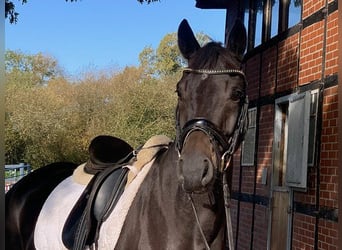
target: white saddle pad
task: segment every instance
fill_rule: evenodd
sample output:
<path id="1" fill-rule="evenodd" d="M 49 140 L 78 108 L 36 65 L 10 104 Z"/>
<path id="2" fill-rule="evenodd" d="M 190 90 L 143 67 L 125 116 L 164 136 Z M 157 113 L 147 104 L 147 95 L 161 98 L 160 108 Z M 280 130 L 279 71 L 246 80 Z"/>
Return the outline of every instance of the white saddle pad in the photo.
<path id="1" fill-rule="evenodd" d="M 73 207 L 84 190 L 87 186 L 74 182 L 72 175 L 58 185 L 49 196 L 42 209 L 38 218 L 34 235 L 34 243 L 37 250 L 59 250 L 66 249 L 62 241 L 62 231 L 66 220 Z M 111 214 L 105 222 L 101 226 L 98 245 L 99 249 L 114 249 L 130 206 L 140 186 L 151 167 L 154 160 L 145 165 L 133 180 L 126 188 Z"/>
<path id="2" fill-rule="evenodd" d="M 62 241 L 62 231 L 66 220 L 73 207 L 84 190 L 87 185 L 82 185 L 77 183 L 73 181 L 72 176 L 70 176 L 60 183 L 53 191 L 49 196 L 42 209 L 40 213 L 36 224 L 34 236 L 34 242 L 36 249 L 41 250 L 59 250 L 66 249 Z"/>

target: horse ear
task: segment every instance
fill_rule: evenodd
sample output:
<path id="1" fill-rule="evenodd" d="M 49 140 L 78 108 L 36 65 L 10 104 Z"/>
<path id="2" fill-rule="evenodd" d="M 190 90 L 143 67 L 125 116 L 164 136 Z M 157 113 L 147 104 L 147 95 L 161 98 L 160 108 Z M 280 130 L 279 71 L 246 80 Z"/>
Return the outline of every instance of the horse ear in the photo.
<path id="1" fill-rule="evenodd" d="M 191 28 L 186 19 L 183 19 L 179 26 L 178 31 L 178 47 L 184 58 L 189 59 L 192 54 L 197 51 L 200 47 L 200 46 Z"/>
<path id="2" fill-rule="evenodd" d="M 247 36 L 245 27 L 241 20 L 237 19 L 229 35 L 228 42 L 228 49 L 229 49 L 240 57 L 242 58 L 246 49 Z"/>

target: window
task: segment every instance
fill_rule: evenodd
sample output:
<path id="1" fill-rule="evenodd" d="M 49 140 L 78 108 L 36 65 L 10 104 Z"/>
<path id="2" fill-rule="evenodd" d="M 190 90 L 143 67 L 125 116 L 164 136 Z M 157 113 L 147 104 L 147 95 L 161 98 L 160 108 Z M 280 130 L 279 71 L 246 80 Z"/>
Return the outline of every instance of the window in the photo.
<path id="1" fill-rule="evenodd" d="M 302 0 L 259 0 L 251 1 L 245 0 L 241 2 L 240 8 L 244 14 L 243 20 L 246 27 L 248 27 L 248 50 L 252 49 L 262 43 L 267 41 L 271 38 L 288 29 L 299 23 L 301 20 Z"/>
<path id="2" fill-rule="evenodd" d="M 254 46 L 257 46 L 261 44 L 262 42 L 262 33 L 263 27 L 262 29 L 263 23 L 263 1 L 261 0 L 252 1 L 255 3 L 254 9 L 255 8 L 256 17 L 255 28 L 255 35 Z"/>
<path id="3" fill-rule="evenodd" d="M 242 2 L 241 0 L 241 4 L 243 4 L 243 8 L 242 6 L 243 12 L 242 10 L 243 17 L 242 19 L 246 28 L 247 27 L 250 25 L 248 25 L 249 23 L 249 0 L 245 0 Z"/>
<path id="4" fill-rule="evenodd" d="M 252 108 L 248 110 L 248 129 L 246 133 L 245 138 L 242 144 L 242 156 L 241 165 L 244 166 L 253 166 L 254 164 L 255 145 L 256 125 L 256 118 L 257 110 L 256 108 Z"/>
<path id="5" fill-rule="evenodd" d="M 301 12 L 302 0 L 290 0 L 289 7 L 289 16 L 288 27 L 291 27 L 295 25 L 300 22 L 301 18 Z"/>
<path id="6" fill-rule="evenodd" d="M 314 164 L 315 154 L 315 140 L 317 117 L 318 95 L 318 90 L 301 93 L 296 93 L 280 98 L 276 100 L 275 111 L 274 145 L 273 148 L 273 175 L 274 181 L 273 186 L 283 187 L 288 186 L 301 189 L 307 188 L 307 170 L 309 166 Z"/>
<path id="7" fill-rule="evenodd" d="M 279 0 L 274 0 L 274 2 L 272 6 L 271 19 L 271 37 L 273 37 L 277 35 L 278 34 L 279 18 Z"/>

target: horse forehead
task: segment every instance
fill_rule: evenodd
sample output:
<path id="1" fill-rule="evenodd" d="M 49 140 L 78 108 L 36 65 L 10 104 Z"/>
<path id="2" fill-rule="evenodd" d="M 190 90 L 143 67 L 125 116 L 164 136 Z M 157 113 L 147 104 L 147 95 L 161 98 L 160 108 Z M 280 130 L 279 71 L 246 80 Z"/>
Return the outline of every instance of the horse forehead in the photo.
<path id="1" fill-rule="evenodd" d="M 235 86 L 237 86 L 241 83 L 234 77 L 233 77 L 229 74 L 208 74 L 204 73 L 202 74 L 194 74 L 191 85 L 192 91 L 198 95 L 199 96 L 210 97 L 214 97 L 218 99 L 219 99 L 220 96 L 224 96 Z"/>
<path id="2" fill-rule="evenodd" d="M 188 63 L 190 68 L 199 69 L 204 69 L 202 68 L 215 70 L 236 69 L 240 69 L 241 62 L 235 54 L 229 50 L 216 43 L 210 43 L 205 46 L 201 48 L 189 59 Z"/>

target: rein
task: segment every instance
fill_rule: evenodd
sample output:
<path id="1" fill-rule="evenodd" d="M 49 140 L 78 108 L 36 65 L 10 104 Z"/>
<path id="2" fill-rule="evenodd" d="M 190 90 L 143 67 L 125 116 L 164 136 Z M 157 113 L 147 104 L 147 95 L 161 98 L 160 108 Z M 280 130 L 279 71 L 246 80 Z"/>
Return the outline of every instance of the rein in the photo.
<path id="1" fill-rule="evenodd" d="M 197 118 L 190 120 L 180 130 L 179 120 L 177 116 L 177 136 L 176 147 L 180 158 L 182 149 L 191 133 L 195 131 L 201 131 L 205 133 L 215 145 L 215 151 L 217 151 L 220 145 L 222 149 L 223 153 L 220 159 L 219 167 L 219 171 L 222 175 L 225 216 L 226 217 L 227 237 L 230 250 L 234 250 L 234 244 L 230 208 L 230 192 L 227 180 L 227 172 L 232 156 L 236 149 L 238 139 L 245 134 L 248 128 L 248 119 L 247 115 L 248 111 L 248 97 L 245 96 L 233 134 L 228 139 L 218 127 L 210 121 L 203 118 Z M 243 71 L 236 69 L 212 70 L 186 68 L 182 71 L 197 74 L 202 74 L 202 78 L 204 79 L 209 75 L 234 74 L 242 76 L 247 85 L 246 77 Z M 210 250 L 210 247 L 207 241 L 200 223 L 196 209 L 191 194 L 188 194 L 200 233 L 205 245 L 206 249 Z"/>

